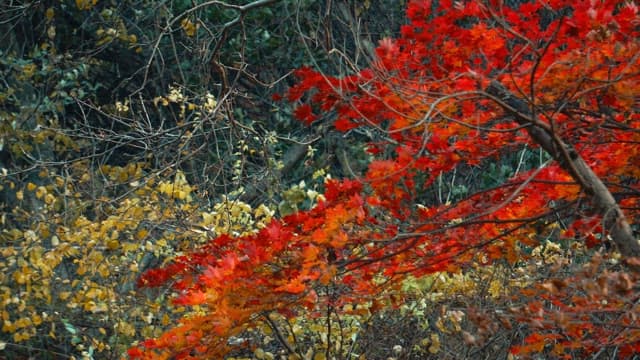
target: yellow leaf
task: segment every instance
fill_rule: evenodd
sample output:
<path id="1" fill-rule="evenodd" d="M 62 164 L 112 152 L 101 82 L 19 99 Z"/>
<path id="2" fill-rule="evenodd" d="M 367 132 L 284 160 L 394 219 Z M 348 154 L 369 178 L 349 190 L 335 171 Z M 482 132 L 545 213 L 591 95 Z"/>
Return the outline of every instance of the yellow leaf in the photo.
<path id="1" fill-rule="evenodd" d="M 29 318 L 23 317 L 19 319 L 15 322 L 15 324 L 16 328 L 21 329 L 19 328 L 24 328 L 30 326 L 31 322 Z"/>
<path id="2" fill-rule="evenodd" d="M 53 18 L 55 14 L 53 7 L 50 7 L 46 10 L 45 15 L 48 21 L 51 21 Z"/>
<path id="3" fill-rule="evenodd" d="M 117 329 L 119 333 L 129 336 L 135 336 L 136 332 L 134 327 L 130 324 L 124 321 L 120 321 L 120 322 L 116 324 L 116 329 Z"/>
<path id="4" fill-rule="evenodd" d="M 110 270 L 108 265 L 103 263 L 98 267 L 98 271 L 100 275 L 104 278 L 108 278 L 111 275 Z"/>
<path id="5" fill-rule="evenodd" d="M 50 235 L 50 231 L 48 227 L 46 226 L 44 227 L 42 227 L 40 231 L 40 238 L 48 238 Z"/>
<path id="6" fill-rule="evenodd" d="M 22 191 L 18 191 L 17 193 L 16 191 L 16 196 L 17 200 L 22 201 L 24 198 L 23 192 Z"/>
<path id="7" fill-rule="evenodd" d="M 191 37 L 195 35 L 196 32 L 199 27 L 199 24 L 195 24 L 190 20 L 186 18 L 181 21 L 181 26 L 187 36 Z"/>
<path id="8" fill-rule="evenodd" d="M 29 267 L 23 266 L 21 270 L 19 271 L 14 272 L 13 276 L 15 281 L 19 284 L 22 285 L 26 283 L 29 279 L 32 273 L 32 271 Z"/>
<path id="9" fill-rule="evenodd" d="M 187 193 L 185 191 L 179 190 L 175 192 L 174 195 L 177 199 L 183 200 L 187 197 Z"/>
<path id="10" fill-rule="evenodd" d="M 36 198 L 41 199 L 47 194 L 47 189 L 43 186 L 41 186 L 37 188 L 36 193 Z"/>
<path id="11" fill-rule="evenodd" d="M 84 275 L 85 274 L 87 270 L 83 263 L 80 263 L 76 271 L 76 273 L 80 276 Z"/>
<path id="12" fill-rule="evenodd" d="M 27 185 L 27 190 L 32 191 L 38 187 L 33 183 L 29 182 Z"/>
<path id="13" fill-rule="evenodd" d="M 148 230 L 144 229 L 141 229 L 137 231 L 136 236 L 137 239 L 140 240 L 145 239 L 148 234 Z"/>
<path id="14" fill-rule="evenodd" d="M 439 352 L 440 350 L 440 340 L 438 334 L 432 333 L 431 336 L 431 345 L 428 350 L 429 350 L 430 353 L 435 354 Z"/>
<path id="15" fill-rule="evenodd" d="M 139 270 L 139 268 L 137 262 L 133 261 L 129 266 L 129 271 L 133 273 L 137 273 Z"/>
<path id="16" fill-rule="evenodd" d="M 34 74 L 37 69 L 37 67 L 36 65 L 31 63 L 23 66 L 23 74 L 25 77 L 26 78 L 31 78 Z"/>
<path id="17" fill-rule="evenodd" d="M 15 324 L 8 320 L 5 320 L 3 323 L 2 331 L 5 332 L 11 333 L 16 331 L 16 329 L 17 329 Z"/>
<path id="18" fill-rule="evenodd" d="M 97 0 L 75 0 L 76 5 L 79 10 L 89 10 L 95 6 L 97 4 Z"/>
<path id="19" fill-rule="evenodd" d="M 214 222 L 216 218 L 216 213 L 214 212 L 212 213 L 202 213 L 201 215 L 203 219 L 201 223 L 199 224 L 202 226 L 206 226 L 211 224 L 214 223 Z"/>
<path id="20" fill-rule="evenodd" d="M 17 332 L 13 334 L 14 343 L 15 342 L 17 343 L 25 340 L 27 340 L 31 337 L 30 336 L 28 333 L 24 332 Z"/>
<path id="21" fill-rule="evenodd" d="M 254 352 L 254 356 L 258 359 L 264 359 L 265 357 L 265 351 L 261 348 L 257 348 Z"/>
<path id="22" fill-rule="evenodd" d="M 85 311 L 95 312 L 96 304 L 95 302 L 90 300 L 84 303 L 83 307 Z"/>
<path id="23" fill-rule="evenodd" d="M 139 247 L 140 245 L 135 243 L 127 242 L 122 244 L 121 243 L 123 251 L 126 253 L 136 251 Z"/>

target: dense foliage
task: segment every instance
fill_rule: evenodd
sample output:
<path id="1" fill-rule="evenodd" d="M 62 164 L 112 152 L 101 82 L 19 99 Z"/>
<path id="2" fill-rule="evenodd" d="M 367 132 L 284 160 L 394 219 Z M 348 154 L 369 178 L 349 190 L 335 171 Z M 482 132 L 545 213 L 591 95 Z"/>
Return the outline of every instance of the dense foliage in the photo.
<path id="1" fill-rule="evenodd" d="M 173 279 L 178 294 L 174 302 L 205 308 L 201 315 L 185 318 L 180 325 L 130 351 L 132 357 L 219 357 L 234 349 L 233 338 L 265 321 L 274 311 L 289 319 L 325 317 L 326 328 L 323 357 L 352 355 L 331 342 L 332 323 L 340 323 L 362 306 L 369 313 L 404 302 L 403 281 L 409 275 L 419 278 L 442 272 L 456 273 L 480 266 L 522 266 L 542 238 L 567 242 L 574 255 L 548 266 L 549 281 L 523 284 L 524 289 L 508 295 L 509 310 L 469 309 L 465 315 L 477 328 L 462 335 L 467 345 L 482 347 L 502 323 L 503 327 L 527 326 L 517 332 L 522 340 L 508 346 L 512 354 L 544 353 L 555 357 L 579 357 L 597 353 L 627 357 L 637 352 L 635 272 L 604 270 L 599 255 L 580 267 L 589 257 L 577 243 L 592 248 L 612 242 L 630 269 L 636 269 L 640 248 L 632 227 L 638 219 L 639 116 L 637 98 L 640 65 L 638 61 L 638 9 L 633 2 L 606 1 L 571 3 L 563 1 L 536 2 L 507 5 L 497 1 L 411 1 L 407 8 L 408 24 L 402 27 L 400 37 L 382 39 L 367 68 L 350 67 L 351 75 L 334 77 L 305 66 L 296 72 L 299 82 L 286 93 L 286 100 L 298 103 L 293 116 L 312 127 L 330 121 L 336 130 L 348 133 L 364 129 L 378 134 L 368 148 L 374 158 L 361 178 L 326 181 L 324 196 L 313 208 L 273 221 L 257 234 L 246 237 L 218 237 L 200 249 L 142 277 L 141 286 L 155 286 Z M 436 202 L 430 192 L 445 173 L 484 165 L 523 148 L 542 149 L 549 157 L 541 164 L 521 168 L 492 187 L 463 192 L 449 202 Z M 294 357 L 308 357 L 303 349 L 281 338 L 285 352 Z M 557 273 L 556 267 L 569 265 L 575 272 Z"/>
<path id="2" fill-rule="evenodd" d="M 1 4 L 0 109 L 1 230 L 0 235 L 0 348 L 10 356 L 106 358 L 286 358 L 290 359 L 369 358 L 614 358 L 629 358 L 640 351 L 638 325 L 640 126 L 640 15 L 635 1 L 407 1 L 250 1 L 210 2 L 135 0 L 122 1 L 72 0 Z"/>

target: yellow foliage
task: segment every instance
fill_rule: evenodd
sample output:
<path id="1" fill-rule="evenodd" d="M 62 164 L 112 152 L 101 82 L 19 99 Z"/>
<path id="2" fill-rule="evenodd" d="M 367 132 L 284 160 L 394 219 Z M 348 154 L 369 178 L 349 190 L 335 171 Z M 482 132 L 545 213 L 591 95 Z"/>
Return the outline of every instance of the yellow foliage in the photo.
<path id="1" fill-rule="evenodd" d="M 192 188 L 187 182 L 183 173 L 178 171 L 173 182 L 162 181 L 158 185 L 158 190 L 162 193 L 172 198 L 188 202 L 192 201 L 191 192 L 192 192 Z"/>
<path id="2" fill-rule="evenodd" d="M 31 63 L 23 66 L 22 71 L 22 77 L 23 75 L 24 79 L 28 79 L 32 77 L 35 73 L 37 69 L 36 65 L 32 63 Z"/>
<path id="3" fill-rule="evenodd" d="M 251 233 L 266 225 L 275 212 L 264 205 L 253 208 L 247 204 L 224 197 L 211 207 L 205 208 L 195 201 L 198 197 L 196 188 L 190 185 L 186 175 L 180 172 L 157 180 L 145 175 L 145 164 L 129 164 L 123 167 L 103 165 L 95 173 L 87 172 L 88 164 L 71 167 L 71 174 L 60 175 L 49 169 L 37 184 L 30 182 L 17 186 L 7 180 L 0 180 L 0 184 L 16 193 L 23 200 L 38 199 L 41 209 L 35 214 L 25 210 L 19 219 L 22 228 L 8 226 L 0 231 L 0 309 L 3 341 L 24 342 L 36 337 L 54 339 L 58 342 L 73 342 L 73 348 L 93 349 L 95 353 L 108 352 L 107 357 L 118 357 L 128 348 L 134 336 L 153 337 L 159 335 L 162 328 L 175 322 L 177 312 L 186 310 L 170 308 L 155 295 L 143 300 L 135 291 L 135 282 L 140 273 L 148 268 L 150 261 L 166 262 L 181 251 L 223 233 Z M 88 198 L 87 185 L 102 179 L 111 185 L 124 185 L 122 196 L 104 195 L 96 199 Z M 79 331 L 88 320 L 102 325 L 83 332 Z M 93 213 L 84 210 L 92 208 Z"/>
<path id="4" fill-rule="evenodd" d="M 98 0 L 75 0 L 76 6 L 79 10 L 89 10 L 91 9 L 97 4 Z"/>
<path id="5" fill-rule="evenodd" d="M 181 26 L 187 36 L 191 37 L 195 35 L 196 32 L 199 27 L 199 24 L 194 24 L 190 19 L 186 18 L 181 21 Z"/>
<path id="6" fill-rule="evenodd" d="M 135 336 L 136 332 L 135 327 L 131 324 L 125 321 L 119 321 L 115 326 L 115 328 L 118 332 L 127 336 L 131 337 Z"/>

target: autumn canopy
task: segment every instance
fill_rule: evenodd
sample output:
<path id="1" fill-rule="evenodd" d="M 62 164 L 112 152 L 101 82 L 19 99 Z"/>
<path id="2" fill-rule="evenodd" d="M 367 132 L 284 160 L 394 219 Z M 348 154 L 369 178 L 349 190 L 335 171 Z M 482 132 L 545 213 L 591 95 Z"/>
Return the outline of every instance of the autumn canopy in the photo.
<path id="1" fill-rule="evenodd" d="M 409 2 L 400 38 L 381 40 L 365 68 L 350 67 L 347 75 L 335 77 L 305 66 L 295 72 L 297 83 L 282 97 L 296 106 L 295 117 L 312 127 L 331 122 L 335 130 L 346 133 L 373 132 L 368 149 L 373 158 L 363 176 L 326 181 L 323 198 L 312 208 L 273 221 L 254 235 L 237 237 L 223 235 L 164 267 L 146 272 L 139 280 L 140 287 L 170 284 L 178 294 L 173 303 L 200 308 L 199 315 L 187 317 L 159 338 L 147 340 L 128 351 L 131 358 L 219 358 L 234 349 L 231 339 L 251 327 L 266 313 L 278 312 L 284 316 L 318 316 L 328 308 L 344 309 L 347 304 L 366 305 L 374 312 L 380 304 L 398 304 L 403 298 L 386 296 L 408 276 L 419 277 L 441 272 L 457 273 L 476 265 L 489 266 L 500 262 L 514 267 L 555 223 L 555 237 L 575 240 L 591 248 L 607 247 L 619 252 L 633 269 L 640 252 L 636 231 L 640 215 L 640 16 L 635 1 L 575 1 L 553 0 L 532 2 L 419 0 Z M 547 286 L 547 298 L 565 312 L 564 336 L 542 331 L 560 325 L 545 323 L 514 352 L 540 351 L 549 338 L 563 346 L 553 349 L 558 356 L 580 340 L 589 351 L 589 341 L 620 345 L 624 355 L 638 351 L 640 335 L 624 327 L 611 334 L 581 318 L 579 327 L 566 325 L 580 312 L 562 302 L 566 281 Z M 426 194 L 446 174 L 485 165 L 526 148 L 545 154 L 536 166 L 524 166 L 500 183 L 476 189 L 449 201 L 435 202 Z M 633 272 L 602 280 L 599 286 L 628 283 L 622 294 L 632 291 L 635 276 Z M 599 298 L 588 295 L 574 304 L 591 310 Z M 619 295 L 620 322 L 629 325 L 624 296 Z M 531 318 L 547 316 L 541 304 L 530 307 Z"/>

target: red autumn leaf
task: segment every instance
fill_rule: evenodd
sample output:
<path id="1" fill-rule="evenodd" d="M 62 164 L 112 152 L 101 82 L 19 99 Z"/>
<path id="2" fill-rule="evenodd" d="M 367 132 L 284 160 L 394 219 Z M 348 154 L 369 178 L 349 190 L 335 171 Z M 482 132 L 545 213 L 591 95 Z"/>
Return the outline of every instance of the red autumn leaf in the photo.
<path id="1" fill-rule="evenodd" d="M 296 278 L 291 280 L 284 285 L 281 286 L 274 289 L 276 291 L 284 292 L 294 294 L 298 294 L 304 292 L 307 288 L 305 284 L 303 283 L 301 278 Z"/>
<path id="2" fill-rule="evenodd" d="M 311 106 L 308 104 L 303 104 L 299 106 L 294 110 L 294 114 L 295 118 L 303 122 L 308 125 L 309 125 L 314 122 L 317 118 L 318 117 L 314 114 L 313 114 Z"/>
<path id="3" fill-rule="evenodd" d="M 334 123 L 334 127 L 338 130 L 344 132 L 345 132 L 358 127 L 358 124 L 351 120 L 346 118 L 338 118 Z"/>
<path id="4" fill-rule="evenodd" d="M 130 359 L 136 359 L 141 358 L 144 356 L 144 352 L 139 348 L 137 347 L 133 347 L 127 350 L 127 355 L 128 355 Z"/>

